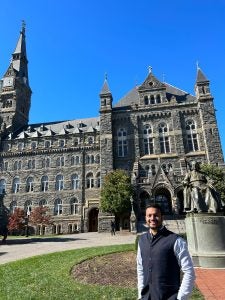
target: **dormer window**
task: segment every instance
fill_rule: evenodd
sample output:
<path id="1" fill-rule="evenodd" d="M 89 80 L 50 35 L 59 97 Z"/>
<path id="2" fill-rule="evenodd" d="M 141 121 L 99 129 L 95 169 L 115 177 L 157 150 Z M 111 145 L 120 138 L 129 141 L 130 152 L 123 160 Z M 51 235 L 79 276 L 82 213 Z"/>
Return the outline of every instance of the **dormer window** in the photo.
<path id="1" fill-rule="evenodd" d="M 65 140 L 59 140 L 59 147 L 62 148 L 65 146 Z"/>

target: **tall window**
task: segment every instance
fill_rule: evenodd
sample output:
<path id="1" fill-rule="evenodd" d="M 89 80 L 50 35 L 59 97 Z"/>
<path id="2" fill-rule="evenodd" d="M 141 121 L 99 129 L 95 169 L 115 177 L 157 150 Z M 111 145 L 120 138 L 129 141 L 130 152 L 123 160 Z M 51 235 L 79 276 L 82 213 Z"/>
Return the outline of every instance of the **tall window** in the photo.
<path id="1" fill-rule="evenodd" d="M 40 200 L 39 205 L 41 207 L 46 207 L 47 206 L 47 202 L 44 198 L 43 200 Z"/>
<path id="2" fill-rule="evenodd" d="M 121 128 L 122 129 L 119 129 L 117 134 L 118 138 L 118 155 L 119 157 L 123 157 L 127 156 L 128 151 L 127 138 L 127 133 L 125 129 Z"/>
<path id="3" fill-rule="evenodd" d="M 31 149 L 34 150 L 37 148 L 37 143 L 36 142 L 32 142 L 31 145 Z"/>
<path id="4" fill-rule="evenodd" d="M 41 191 L 46 192 L 48 189 L 48 176 L 44 175 L 46 176 L 42 176 L 41 181 Z"/>
<path id="5" fill-rule="evenodd" d="M 58 157 L 56 161 L 56 166 L 61 167 L 63 167 L 65 165 L 65 161 L 64 157 Z"/>
<path id="6" fill-rule="evenodd" d="M 20 170 L 22 166 L 22 165 L 21 161 L 15 161 L 13 167 L 14 170 Z"/>
<path id="7" fill-rule="evenodd" d="M 100 155 L 98 153 L 95 157 L 95 163 L 98 163 L 96 164 L 100 163 Z"/>
<path id="8" fill-rule="evenodd" d="M 160 152 L 163 153 L 169 153 L 170 151 L 170 143 L 169 138 L 167 125 L 165 123 L 161 123 L 160 125 L 159 123 L 159 134 L 160 148 Z"/>
<path id="9" fill-rule="evenodd" d="M 187 120 L 186 123 L 187 142 L 188 146 L 188 151 L 197 151 L 199 150 L 197 134 L 195 123 L 193 120 Z"/>
<path id="10" fill-rule="evenodd" d="M 19 178 L 14 178 L 13 183 L 13 192 L 15 193 L 19 192 L 20 186 L 20 182 Z"/>
<path id="11" fill-rule="evenodd" d="M 58 191 L 63 190 L 64 186 L 64 182 L 63 175 L 57 175 L 56 178 L 56 182 L 55 189 Z"/>
<path id="12" fill-rule="evenodd" d="M 62 148 L 65 146 L 65 140 L 59 140 L 59 147 Z"/>
<path id="13" fill-rule="evenodd" d="M 86 188 L 93 188 L 94 186 L 94 181 L 93 174 L 92 173 L 88 173 L 86 177 Z"/>
<path id="14" fill-rule="evenodd" d="M 96 187 L 99 188 L 101 187 L 101 180 L 100 173 L 97 173 L 96 178 Z"/>
<path id="15" fill-rule="evenodd" d="M 144 153 L 147 154 L 153 154 L 154 152 L 154 147 L 152 133 L 152 129 L 150 125 L 148 124 L 146 124 L 144 128 L 143 134 L 144 140 Z"/>
<path id="16" fill-rule="evenodd" d="M 30 159 L 32 160 L 28 160 L 28 169 L 34 169 L 35 167 L 35 159 Z"/>
<path id="17" fill-rule="evenodd" d="M 16 201 L 12 201 L 10 204 L 10 212 L 12 215 L 17 207 L 17 202 Z"/>
<path id="18" fill-rule="evenodd" d="M 6 190 L 6 183 L 5 179 L 1 179 L 0 182 L 0 194 L 5 194 Z"/>
<path id="19" fill-rule="evenodd" d="M 46 148 L 50 148 L 51 146 L 51 142 L 47 140 L 47 141 L 44 142 L 44 147 Z"/>
<path id="20" fill-rule="evenodd" d="M 78 201 L 75 197 L 74 199 L 71 199 L 70 202 L 70 214 L 73 215 L 78 214 Z"/>
<path id="21" fill-rule="evenodd" d="M 29 200 L 27 200 L 24 205 L 24 210 L 26 214 L 30 214 L 32 210 L 32 202 Z"/>
<path id="22" fill-rule="evenodd" d="M 33 177 L 28 177 L 26 183 L 26 192 L 33 192 L 34 188 L 34 181 Z"/>
<path id="23" fill-rule="evenodd" d="M 54 215 L 62 215 L 62 200 L 60 199 L 56 199 L 54 203 Z"/>
<path id="24" fill-rule="evenodd" d="M 71 177 L 71 179 L 72 189 L 75 190 L 79 188 L 79 179 L 77 174 L 73 174 Z"/>

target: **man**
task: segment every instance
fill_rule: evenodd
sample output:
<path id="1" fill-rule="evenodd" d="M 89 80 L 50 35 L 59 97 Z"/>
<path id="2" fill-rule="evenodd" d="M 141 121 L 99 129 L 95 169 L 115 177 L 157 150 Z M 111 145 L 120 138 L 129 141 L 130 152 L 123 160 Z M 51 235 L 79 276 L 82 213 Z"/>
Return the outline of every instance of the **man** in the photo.
<path id="1" fill-rule="evenodd" d="M 140 236 L 138 244 L 137 261 L 138 293 L 138 299 L 149 300 L 176 300 L 174 299 L 184 300 L 188 299 L 193 289 L 195 276 L 192 260 L 188 251 L 186 242 L 176 234 L 166 229 L 166 227 L 162 225 L 163 219 L 161 207 L 157 204 L 151 204 L 146 209 L 146 222 L 149 227 L 149 231 Z M 180 271 L 184 272 L 182 282 L 180 280 Z"/>

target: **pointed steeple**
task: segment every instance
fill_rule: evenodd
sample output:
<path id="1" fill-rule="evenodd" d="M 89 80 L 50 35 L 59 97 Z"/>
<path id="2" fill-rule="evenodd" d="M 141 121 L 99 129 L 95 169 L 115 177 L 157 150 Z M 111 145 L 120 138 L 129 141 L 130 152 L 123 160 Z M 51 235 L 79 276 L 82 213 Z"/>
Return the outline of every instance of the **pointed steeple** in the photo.
<path id="1" fill-rule="evenodd" d="M 197 64 L 197 78 L 196 76 L 195 90 L 196 96 L 199 100 L 200 98 L 202 99 L 209 96 L 210 98 L 211 96 L 210 89 L 209 84 L 210 86 L 210 81 L 208 79 Z"/>
<path id="2" fill-rule="evenodd" d="M 17 42 L 15 50 L 12 55 L 12 59 L 8 68 L 2 79 L 2 87 L 0 91 L 0 99 L 3 104 L 1 108 L 0 117 L 0 124 L 7 129 L 4 134 L 14 130 L 27 124 L 29 119 L 29 114 L 31 98 L 31 94 L 32 92 L 29 86 L 28 75 L 28 63 L 26 51 L 25 32 L 25 23 L 23 22 L 18 41 Z"/>
<path id="3" fill-rule="evenodd" d="M 26 51 L 25 28 L 25 23 L 23 20 L 22 24 L 22 28 L 20 32 L 20 34 L 15 50 L 12 55 L 12 65 L 15 71 L 17 71 L 17 77 L 19 77 L 22 81 L 24 83 L 28 86 L 29 86 L 28 77 L 28 69 L 27 65 L 28 63 Z"/>
<path id="4" fill-rule="evenodd" d="M 104 83 L 100 93 L 100 98 L 101 102 L 100 106 L 100 110 L 111 110 L 112 108 L 112 100 L 113 100 L 111 92 L 109 88 L 108 82 L 107 79 L 107 75 L 106 73 Z"/>
<path id="5" fill-rule="evenodd" d="M 197 67 L 197 74 L 196 83 L 209 82 L 209 81 L 205 75 L 199 67 L 198 65 Z"/>
<path id="6" fill-rule="evenodd" d="M 101 90 L 100 95 L 111 94 L 108 83 L 107 78 L 107 74 L 105 74 L 105 79 Z"/>

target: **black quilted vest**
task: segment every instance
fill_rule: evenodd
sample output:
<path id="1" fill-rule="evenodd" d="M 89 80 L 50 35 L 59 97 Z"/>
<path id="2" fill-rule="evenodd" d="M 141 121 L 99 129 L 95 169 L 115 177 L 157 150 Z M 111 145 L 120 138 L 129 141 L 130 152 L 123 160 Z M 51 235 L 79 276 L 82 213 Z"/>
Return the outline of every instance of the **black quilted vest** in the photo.
<path id="1" fill-rule="evenodd" d="M 156 236 L 152 238 L 149 232 L 146 233 L 140 236 L 139 242 L 144 270 L 144 288 L 142 294 L 147 293 L 150 289 L 150 294 L 151 300 L 166 300 L 177 293 L 179 289 L 180 283 L 180 268 L 177 261 L 176 257 L 174 253 L 174 244 L 178 236 L 174 233 L 170 231 L 163 227 Z"/>

